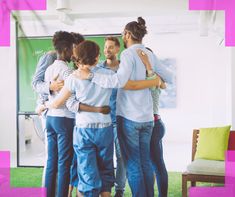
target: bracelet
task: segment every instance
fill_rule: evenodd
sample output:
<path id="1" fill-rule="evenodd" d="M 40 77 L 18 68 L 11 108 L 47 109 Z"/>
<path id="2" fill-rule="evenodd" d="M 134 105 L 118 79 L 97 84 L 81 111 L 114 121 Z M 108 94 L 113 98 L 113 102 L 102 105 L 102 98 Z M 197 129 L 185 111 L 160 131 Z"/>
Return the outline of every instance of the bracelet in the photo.
<path id="1" fill-rule="evenodd" d="M 147 70 L 147 76 L 151 77 L 152 76 L 156 73 L 153 72 L 153 70 Z"/>
<path id="2" fill-rule="evenodd" d="M 149 80 L 156 79 L 157 78 L 157 74 L 155 73 L 154 72 L 152 76 L 147 76 L 146 79 Z"/>
<path id="3" fill-rule="evenodd" d="M 157 74 L 155 73 L 154 72 L 152 76 L 149 76 L 145 79 L 149 80 L 152 80 L 157 78 Z M 151 87 L 150 90 L 152 90 L 152 91 L 156 89 L 156 87 Z"/>

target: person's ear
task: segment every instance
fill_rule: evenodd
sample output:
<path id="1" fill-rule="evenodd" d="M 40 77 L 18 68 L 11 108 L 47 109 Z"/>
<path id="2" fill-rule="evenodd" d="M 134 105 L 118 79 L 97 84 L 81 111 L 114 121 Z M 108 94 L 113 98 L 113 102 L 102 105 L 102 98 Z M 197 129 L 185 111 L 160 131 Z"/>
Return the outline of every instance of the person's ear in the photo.
<path id="1" fill-rule="evenodd" d="M 63 59 L 66 55 L 66 52 L 67 51 L 63 50 L 60 55 Z"/>
<path id="2" fill-rule="evenodd" d="M 120 50 L 120 47 L 116 47 L 116 54 L 118 54 Z"/>
<path id="3" fill-rule="evenodd" d="M 126 38 L 129 39 L 131 38 L 131 33 L 129 32 L 126 33 Z"/>
<path id="4" fill-rule="evenodd" d="M 98 64 L 100 55 L 99 55 L 95 58 L 95 62 L 94 65 L 97 65 Z"/>
<path id="5" fill-rule="evenodd" d="M 68 50 L 68 49 L 69 48 L 65 47 L 62 52 L 63 56 L 65 56 L 67 54 Z"/>

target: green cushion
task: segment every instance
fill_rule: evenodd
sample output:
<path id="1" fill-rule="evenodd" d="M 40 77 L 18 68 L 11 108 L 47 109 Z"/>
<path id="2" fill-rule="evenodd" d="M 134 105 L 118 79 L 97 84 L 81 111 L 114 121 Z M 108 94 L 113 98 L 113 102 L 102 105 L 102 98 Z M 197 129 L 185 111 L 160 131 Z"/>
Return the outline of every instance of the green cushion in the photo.
<path id="1" fill-rule="evenodd" d="M 229 134 L 231 126 L 229 124 L 229 126 L 210 128 L 201 128 L 200 130 L 195 159 L 199 159 L 199 158 L 203 159 L 214 160 L 225 160 L 225 151 L 227 150 L 228 146 Z"/>

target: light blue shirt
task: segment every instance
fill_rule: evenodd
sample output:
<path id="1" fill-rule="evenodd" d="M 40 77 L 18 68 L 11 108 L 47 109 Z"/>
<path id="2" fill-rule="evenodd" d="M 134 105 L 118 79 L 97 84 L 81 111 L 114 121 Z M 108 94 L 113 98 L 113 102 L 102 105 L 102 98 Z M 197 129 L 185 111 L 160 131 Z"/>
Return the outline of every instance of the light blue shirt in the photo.
<path id="1" fill-rule="evenodd" d="M 109 104 L 111 111 L 110 110 L 111 119 L 113 124 L 116 124 L 116 105 L 117 93 L 118 89 L 114 88 L 113 87 L 112 92 L 110 99 L 110 106 Z M 101 64 L 97 65 L 106 69 L 108 69 L 112 71 L 113 71 L 113 73 L 117 72 L 119 66 L 113 69 L 113 68 L 108 67 L 108 64 L 107 66 L 106 61 L 102 62 Z"/>
<path id="2" fill-rule="evenodd" d="M 76 100 L 84 104 L 97 107 L 106 106 L 108 106 L 110 101 L 110 97 L 113 89 L 109 89 L 103 88 L 94 83 L 93 83 L 89 80 L 81 80 L 76 77 L 72 75 L 70 75 L 65 82 L 65 86 L 70 92 L 76 96 Z M 106 114 L 91 112 L 79 111 L 76 115 L 76 124 L 78 127 L 82 127 L 87 128 L 94 127 L 98 128 L 107 126 L 111 125 L 111 121 L 110 114 Z M 110 70 L 99 67 L 94 67 L 90 70 L 95 73 L 105 74 L 105 77 L 114 72 Z"/>
<path id="3" fill-rule="evenodd" d="M 93 76 L 92 82 L 97 84 L 105 88 L 120 88 L 124 87 L 128 80 L 145 80 L 146 76 L 146 70 L 144 65 L 138 55 L 136 51 L 138 48 L 143 50 L 147 54 L 154 71 L 159 74 L 164 81 L 168 83 L 172 83 L 173 76 L 171 72 L 163 65 L 160 62 L 154 54 L 148 50 L 141 44 L 134 44 L 122 52 L 120 62 L 119 68 L 116 74 L 108 75 L 104 75 L 100 73 L 94 73 L 94 78 Z M 130 120 L 138 122 L 146 122 L 153 121 L 153 103 L 151 93 L 149 89 L 137 90 L 130 90 L 118 89 L 117 100 L 117 105 L 116 114 L 120 116 L 124 117 Z"/>

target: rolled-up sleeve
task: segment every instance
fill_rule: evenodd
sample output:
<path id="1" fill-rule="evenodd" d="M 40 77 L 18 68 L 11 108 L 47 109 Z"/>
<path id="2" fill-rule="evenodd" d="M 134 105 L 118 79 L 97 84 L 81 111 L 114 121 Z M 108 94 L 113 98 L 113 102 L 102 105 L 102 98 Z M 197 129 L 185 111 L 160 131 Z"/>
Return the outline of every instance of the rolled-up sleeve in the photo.
<path id="1" fill-rule="evenodd" d="M 164 81 L 165 82 L 170 84 L 174 82 L 173 81 L 174 77 L 172 72 L 168 69 L 167 69 L 166 65 L 162 64 L 154 54 L 154 60 L 153 69 Z"/>
<path id="2" fill-rule="evenodd" d="M 66 102 L 66 107 L 67 107 L 69 111 L 76 113 L 80 111 L 79 110 L 80 103 L 76 98 L 75 94 L 72 94 L 68 100 Z"/>
<path id="3" fill-rule="evenodd" d="M 119 68 L 117 72 L 117 73 L 111 75 L 96 73 L 94 73 L 94 78 L 93 76 L 92 82 L 93 82 L 100 86 L 104 88 L 121 88 L 125 86 L 131 75 L 133 68 L 134 62 L 133 55 L 131 55 L 129 51 L 123 51 L 121 55 Z"/>
<path id="4" fill-rule="evenodd" d="M 80 102 L 76 99 L 75 84 L 74 78 L 73 75 L 70 74 L 65 81 L 64 87 L 69 90 L 72 94 L 71 95 L 66 102 L 66 107 L 67 107 L 69 111 L 76 113 L 80 111 L 79 110 Z"/>

